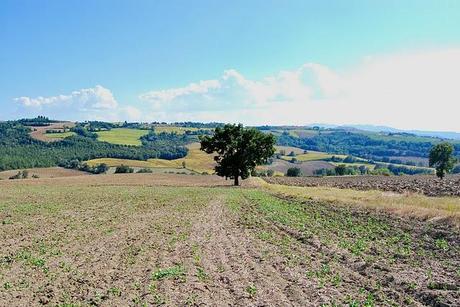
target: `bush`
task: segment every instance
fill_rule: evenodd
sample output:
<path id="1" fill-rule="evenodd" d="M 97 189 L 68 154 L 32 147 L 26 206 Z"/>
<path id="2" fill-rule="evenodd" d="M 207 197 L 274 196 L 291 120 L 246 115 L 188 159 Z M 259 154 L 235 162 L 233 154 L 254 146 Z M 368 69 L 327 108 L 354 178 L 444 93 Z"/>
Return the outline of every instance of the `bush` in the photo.
<path id="1" fill-rule="evenodd" d="M 388 176 L 392 175 L 391 171 L 387 168 L 375 168 L 374 170 L 370 171 L 370 174 L 373 175 L 381 175 Z"/>
<path id="2" fill-rule="evenodd" d="M 455 174 L 460 174 L 460 164 L 458 165 L 457 165 L 453 168 L 452 173 Z"/>
<path id="3" fill-rule="evenodd" d="M 93 168 L 91 172 L 94 174 L 99 174 L 106 173 L 109 169 L 108 165 L 104 163 L 102 163 L 94 167 Z"/>
<path id="4" fill-rule="evenodd" d="M 291 177 L 297 177 L 301 176 L 301 172 L 300 168 L 294 167 L 290 168 L 289 168 L 286 173 L 286 176 Z"/>
<path id="5" fill-rule="evenodd" d="M 153 171 L 149 168 L 143 168 L 139 169 L 136 173 L 152 173 Z"/>
<path id="6" fill-rule="evenodd" d="M 29 175 L 29 172 L 26 170 L 22 170 L 24 171 L 19 171 L 18 173 L 14 175 L 9 177 L 9 179 L 13 180 L 18 179 L 27 179 Z"/>
<path id="7" fill-rule="evenodd" d="M 133 173 L 134 171 L 134 169 L 128 166 L 124 165 L 121 165 L 116 167 L 115 173 Z"/>

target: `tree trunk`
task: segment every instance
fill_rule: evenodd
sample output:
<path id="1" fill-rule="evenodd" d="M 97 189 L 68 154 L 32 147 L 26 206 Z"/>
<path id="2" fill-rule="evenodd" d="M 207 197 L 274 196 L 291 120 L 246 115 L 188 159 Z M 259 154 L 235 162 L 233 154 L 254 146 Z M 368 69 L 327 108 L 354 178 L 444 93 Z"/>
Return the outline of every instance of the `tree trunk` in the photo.
<path id="1" fill-rule="evenodd" d="M 234 178 L 234 186 L 239 186 L 239 177 L 237 174 Z"/>

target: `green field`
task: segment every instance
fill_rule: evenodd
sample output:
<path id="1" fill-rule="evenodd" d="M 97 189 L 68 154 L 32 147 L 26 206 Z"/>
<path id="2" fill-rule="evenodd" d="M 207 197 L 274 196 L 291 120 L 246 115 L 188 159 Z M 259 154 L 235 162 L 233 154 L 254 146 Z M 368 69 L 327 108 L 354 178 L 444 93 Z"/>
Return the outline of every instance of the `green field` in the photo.
<path id="1" fill-rule="evenodd" d="M 45 133 L 44 136 L 51 139 L 63 139 L 67 137 L 75 135 L 75 133 L 70 131 L 66 131 L 68 132 L 54 133 Z"/>
<path id="2" fill-rule="evenodd" d="M 133 145 L 140 146 L 141 144 L 140 137 L 149 133 L 149 130 L 134 129 L 124 128 L 117 128 L 107 131 L 102 131 L 96 132 L 98 136 L 98 140 L 110 143 L 124 145 Z"/>

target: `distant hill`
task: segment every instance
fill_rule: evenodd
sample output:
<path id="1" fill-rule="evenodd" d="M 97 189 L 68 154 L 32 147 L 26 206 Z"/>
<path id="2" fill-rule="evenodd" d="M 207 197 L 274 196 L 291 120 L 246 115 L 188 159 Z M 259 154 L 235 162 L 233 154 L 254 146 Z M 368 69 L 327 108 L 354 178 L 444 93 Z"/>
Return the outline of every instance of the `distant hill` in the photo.
<path id="1" fill-rule="evenodd" d="M 339 126 L 341 125 L 318 124 L 312 124 L 311 127 L 315 126 L 323 128 L 352 128 L 372 132 L 378 132 L 401 133 L 408 133 L 420 136 L 426 136 L 439 138 L 456 140 L 460 140 L 460 132 L 438 131 L 432 131 L 412 130 L 408 130 L 398 129 L 386 126 L 372 125 L 360 125 L 362 124 L 354 125 L 347 125 Z"/>

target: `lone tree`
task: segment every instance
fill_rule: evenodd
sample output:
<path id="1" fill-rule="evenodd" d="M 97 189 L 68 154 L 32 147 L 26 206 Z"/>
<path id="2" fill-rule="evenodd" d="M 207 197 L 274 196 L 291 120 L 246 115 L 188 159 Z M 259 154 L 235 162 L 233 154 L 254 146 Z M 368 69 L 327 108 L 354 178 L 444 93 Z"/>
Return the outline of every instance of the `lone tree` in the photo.
<path id="1" fill-rule="evenodd" d="M 431 150 L 429 157 L 429 163 L 430 167 L 435 167 L 437 176 L 442 179 L 445 175 L 445 173 L 451 171 L 454 166 L 457 160 L 452 156 L 454 149 L 452 145 L 446 142 L 435 145 Z"/>
<path id="2" fill-rule="evenodd" d="M 213 158 L 217 163 L 215 170 L 218 175 L 224 177 L 234 179 L 234 185 L 239 186 L 239 176 L 243 179 L 247 179 L 257 165 L 264 164 L 275 152 L 274 143 L 275 145 L 275 137 L 271 134 L 265 134 L 254 128 L 245 128 L 241 125 L 228 124 L 222 127 L 217 127 L 213 136 L 204 136 L 200 137 L 202 150 L 209 154 L 216 152 L 218 154 Z"/>

